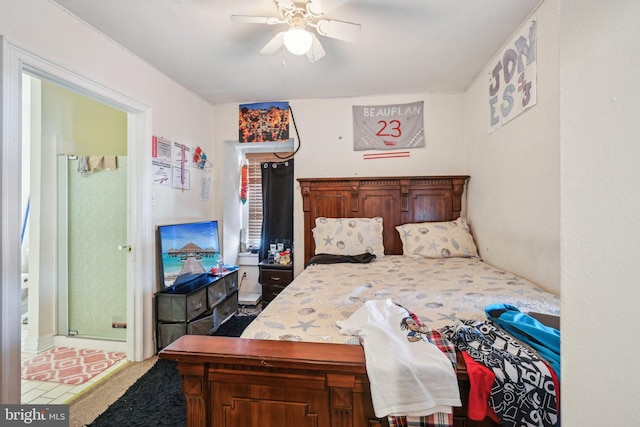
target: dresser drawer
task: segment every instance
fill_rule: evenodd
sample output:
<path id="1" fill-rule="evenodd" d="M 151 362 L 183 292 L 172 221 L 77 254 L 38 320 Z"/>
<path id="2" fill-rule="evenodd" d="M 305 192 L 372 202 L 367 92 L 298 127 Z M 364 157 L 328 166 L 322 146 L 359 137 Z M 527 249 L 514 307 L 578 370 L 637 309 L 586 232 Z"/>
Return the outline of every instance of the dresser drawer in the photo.
<path id="1" fill-rule="evenodd" d="M 187 333 L 187 322 L 171 323 L 165 323 L 159 322 L 157 326 L 157 342 L 159 348 L 163 348 Z"/>
<path id="2" fill-rule="evenodd" d="M 272 301 L 280 292 L 286 288 L 287 284 L 274 284 L 266 285 L 262 284 L 262 300 L 266 302 Z"/>
<path id="3" fill-rule="evenodd" d="M 226 290 L 225 281 L 224 280 L 220 280 L 215 282 L 207 287 L 207 294 L 208 308 L 210 309 L 212 308 L 221 302 L 224 301 L 228 294 Z"/>
<path id="4" fill-rule="evenodd" d="M 207 296 L 206 289 L 202 288 L 188 295 L 174 294 L 159 294 L 156 296 L 157 302 L 157 320 L 165 322 L 184 322 L 189 321 L 203 314 L 207 309 Z"/>
<path id="5" fill-rule="evenodd" d="M 213 326 L 213 315 L 209 315 L 202 317 L 188 323 L 187 328 L 187 333 L 190 335 L 207 335 L 212 332 Z"/>
<path id="6" fill-rule="evenodd" d="M 235 274 L 230 274 L 225 277 L 224 280 L 225 288 L 227 296 L 228 295 L 230 295 L 238 290 L 238 274 L 233 273 Z"/>
<path id="7" fill-rule="evenodd" d="M 236 273 L 231 273 L 217 281 L 207 287 L 208 301 L 208 308 L 210 309 L 214 307 L 238 290 L 238 282 Z"/>
<path id="8" fill-rule="evenodd" d="M 281 285 L 285 286 L 289 284 L 293 279 L 293 274 L 292 270 L 281 270 L 262 268 L 260 270 L 260 280 L 259 280 L 262 285 Z"/>
<path id="9" fill-rule="evenodd" d="M 263 262 L 259 264 L 259 282 L 261 285 L 263 306 L 274 299 L 282 290 L 293 281 L 293 265 L 289 265 L 285 266 Z"/>
<path id="10" fill-rule="evenodd" d="M 227 297 L 227 299 L 213 308 L 212 318 L 213 330 L 217 330 L 224 321 L 232 315 L 238 310 L 238 296 L 237 291 Z"/>

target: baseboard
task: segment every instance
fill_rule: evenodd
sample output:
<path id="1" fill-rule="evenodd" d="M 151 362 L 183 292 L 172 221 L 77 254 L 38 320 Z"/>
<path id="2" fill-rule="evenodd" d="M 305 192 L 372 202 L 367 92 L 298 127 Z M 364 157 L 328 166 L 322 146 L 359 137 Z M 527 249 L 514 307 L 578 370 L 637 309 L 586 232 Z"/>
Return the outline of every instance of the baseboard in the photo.
<path id="1" fill-rule="evenodd" d="M 44 351 L 48 350 L 54 346 L 54 338 L 52 334 L 47 334 L 40 336 L 32 336 L 27 334 L 22 336 L 22 352 L 29 354 L 37 354 Z"/>
<path id="2" fill-rule="evenodd" d="M 53 339 L 53 343 L 55 347 L 69 347 L 85 349 L 89 349 L 107 351 L 127 352 L 127 345 L 126 341 L 121 341 L 97 339 L 83 338 L 68 336 L 55 336 Z"/>

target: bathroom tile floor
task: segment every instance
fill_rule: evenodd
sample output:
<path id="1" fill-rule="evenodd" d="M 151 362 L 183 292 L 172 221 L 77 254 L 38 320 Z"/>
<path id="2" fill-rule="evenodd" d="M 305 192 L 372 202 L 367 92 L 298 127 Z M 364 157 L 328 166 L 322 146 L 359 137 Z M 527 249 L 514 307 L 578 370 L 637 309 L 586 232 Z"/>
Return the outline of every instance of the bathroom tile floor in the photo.
<path id="1" fill-rule="evenodd" d="M 113 372 L 128 363 L 126 357 L 95 377 L 80 385 L 69 385 L 52 382 L 21 380 L 21 404 L 62 404 L 67 403 L 78 395 L 94 385 Z M 243 306 L 239 310 L 240 313 L 246 315 L 258 315 L 261 307 Z M 34 354 L 22 353 L 22 361 L 37 356 Z M 23 327 L 23 339 L 27 331 Z"/>
<path id="2" fill-rule="evenodd" d="M 62 404 L 67 403 L 76 396 L 99 382 L 104 378 L 127 363 L 126 359 L 123 359 L 95 377 L 94 377 L 82 384 L 78 385 L 70 385 L 53 382 L 36 381 L 26 380 L 21 380 L 21 404 Z M 34 354 L 28 354 L 22 353 L 22 361 L 37 356 Z"/>

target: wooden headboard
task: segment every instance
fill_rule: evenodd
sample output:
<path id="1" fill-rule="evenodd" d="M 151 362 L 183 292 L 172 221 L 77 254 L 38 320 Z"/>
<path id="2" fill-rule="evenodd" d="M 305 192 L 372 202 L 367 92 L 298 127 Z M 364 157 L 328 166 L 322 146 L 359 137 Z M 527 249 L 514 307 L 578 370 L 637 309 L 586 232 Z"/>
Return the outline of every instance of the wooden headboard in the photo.
<path id="1" fill-rule="evenodd" d="M 383 218 L 383 241 L 386 254 L 402 255 L 402 243 L 395 227 L 404 223 L 455 220 L 460 216 L 462 205 L 462 196 L 468 176 L 409 176 L 405 177 L 298 178 L 302 194 L 304 218 L 304 256 L 305 264 L 315 253 L 315 244 L 312 233 L 316 217 L 348 218 L 379 216 Z"/>

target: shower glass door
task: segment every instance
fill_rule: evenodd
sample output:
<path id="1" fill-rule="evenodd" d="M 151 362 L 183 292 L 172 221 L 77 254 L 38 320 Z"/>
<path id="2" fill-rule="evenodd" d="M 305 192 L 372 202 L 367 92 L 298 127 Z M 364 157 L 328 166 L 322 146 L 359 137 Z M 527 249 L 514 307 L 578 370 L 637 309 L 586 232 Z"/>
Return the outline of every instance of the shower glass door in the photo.
<path id="1" fill-rule="evenodd" d="M 66 224 L 67 228 L 67 285 L 68 335 L 89 338 L 111 339 L 126 341 L 126 308 L 127 260 L 126 251 L 119 250 L 119 246 L 127 243 L 127 156 L 117 156 L 117 168 L 109 170 L 96 169 L 91 173 L 83 174 L 78 171 L 79 158 L 73 156 L 68 158 L 66 171 L 68 181 L 66 186 L 67 212 Z"/>

